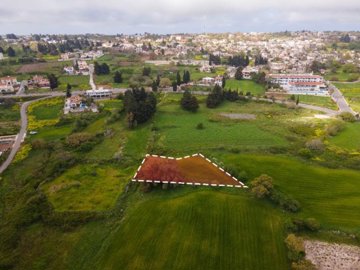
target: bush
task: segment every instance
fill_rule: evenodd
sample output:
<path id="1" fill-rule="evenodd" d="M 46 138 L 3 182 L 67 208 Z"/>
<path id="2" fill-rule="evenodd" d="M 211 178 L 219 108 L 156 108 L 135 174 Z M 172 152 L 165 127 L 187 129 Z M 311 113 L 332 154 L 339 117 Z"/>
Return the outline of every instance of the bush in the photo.
<path id="1" fill-rule="evenodd" d="M 299 150 L 298 153 L 299 155 L 305 158 L 309 158 L 308 159 L 312 157 L 313 155 L 311 151 L 307 148 L 303 148 Z"/>
<path id="2" fill-rule="evenodd" d="M 270 195 L 273 189 L 273 179 L 269 176 L 265 174 L 262 175 L 254 179 L 251 183 L 251 192 L 258 198 L 262 198 L 266 197 Z"/>
<path id="3" fill-rule="evenodd" d="M 281 192 L 274 189 L 270 197 L 270 198 L 273 202 L 277 204 L 285 210 L 288 211 L 293 212 L 297 212 L 299 211 L 301 207 L 300 203 L 296 200 Z"/>
<path id="4" fill-rule="evenodd" d="M 293 232 L 297 232 L 306 231 L 315 232 L 319 230 L 320 228 L 321 227 L 319 222 L 314 218 L 301 219 L 297 218 L 294 218 L 286 224 L 287 229 Z"/>
<path id="5" fill-rule="evenodd" d="M 313 139 L 311 140 L 306 143 L 306 147 L 310 150 L 315 151 L 323 151 L 325 147 L 324 144 L 321 139 Z"/>
<path id="6" fill-rule="evenodd" d="M 198 125 L 197 123 L 196 129 L 201 130 L 205 128 L 203 124 L 204 123 L 199 123 Z"/>
<path id="7" fill-rule="evenodd" d="M 340 114 L 339 117 L 346 122 L 355 122 L 356 120 L 355 116 L 352 114 L 348 112 L 344 112 Z"/>
<path id="8" fill-rule="evenodd" d="M 316 219 L 312 218 L 307 218 L 305 221 L 305 226 L 308 230 L 313 231 L 318 231 L 320 228 L 320 224 Z"/>
<path id="9" fill-rule="evenodd" d="M 317 269 L 315 265 L 313 265 L 311 261 L 303 259 L 297 262 L 293 262 L 291 266 L 291 270 L 315 270 Z"/>
<path id="10" fill-rule="evenodd" d="M 345 126 L 345 123 L 342 121 L 337 121 L 332 123 L 327 127 L 326 132 L 328 136 L 336 136 L 339 132 L 343 130 Z"/>
<path id="11" fill-rule="evenodd" d="M 191 94 L 187 89 L 184 93 L 180 103 L 181 103 L 181 107 L 185 110 L 193 112 L 195 112 L 198 110 L 199 106 L 197 98 Z"/>
<path id="12" fill-rule="evenodd" d="M 301 237 L 297 237 L 293 234 L 289 234 L 285 240 L 285 243 L 287 247 L 288 251 L 288 258 L 292 261 L 297 262 L 303 259 L 305 255 L 305 251 L 303 239 Z"/>

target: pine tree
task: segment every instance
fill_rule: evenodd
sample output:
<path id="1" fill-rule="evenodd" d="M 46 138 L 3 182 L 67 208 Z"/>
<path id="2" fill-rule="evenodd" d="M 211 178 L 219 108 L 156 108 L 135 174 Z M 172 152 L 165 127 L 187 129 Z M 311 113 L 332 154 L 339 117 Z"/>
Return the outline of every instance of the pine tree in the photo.
<path id="1" fill-rule="evenodd" d="M 241 80 L 243 77 L 243 73 L 242 75 L 243 68 L 242 67 L 238 67 L 235 74 L 235 79 L 237 80 Z"/>
<path id="2" fill-rule="evenodd" d="M 226 79 L 224 75 L 222 78 L 222 88 L 225 88 L 226 84 Z"/>
<path id="3" fill-rule="evenodd" d="M 176 75 L 176 83 L 179 87 L 180 86 L 182 82 L 181 79 L 180 72 L 178 71 Z"/>
<path id="4" fill-rule="evenodd" d="M 51 90 L 53 90 L 58 87 L 58 79 L 54 74 L 50 74 L 49 76 L 48 74 L 48 78 L 50 85 Z"/>
<path id="5" fill-rule="evenodd" d="M 191 94 L 188 90 L 186 90 L 183 95 L 182 99 L 181 100 L 181 107 L 185 110 L 192 111 L 190 112 L 195 112 L 198 110 L 199 106 L 197 98 Z"/>
<path id="6" fill-rule="evenodd" d="M 118 83 L 119 84 L 123 82 L 122 73 L 118 71 L 116 71 L 114 75 L 114 83 Z"/>
<path id="7" fill-rule="evenodd" d="M 7 53 L 9 57 L 15 57 L 16 54 L 13 48 L 11 47 L 10 46 L 7 50 Z"/>
<path id="8" fill-rule="evenodd" d="M 72 87 L 68 82 L 66 92 L 66 97 L 68 98 L 72 96 L 71 91 Z"/>

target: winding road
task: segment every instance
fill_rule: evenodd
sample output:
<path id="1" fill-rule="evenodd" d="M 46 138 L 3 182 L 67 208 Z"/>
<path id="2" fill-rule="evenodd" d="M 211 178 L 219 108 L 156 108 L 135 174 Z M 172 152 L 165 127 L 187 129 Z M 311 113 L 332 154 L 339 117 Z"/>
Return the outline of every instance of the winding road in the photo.
<path id="1" fill-rule="evenodd" d="M 13 160 L 23 141 L 26 135 L 28 119 L 27 118 L 27 109 L 30 104 L 37 101 L 49 98 L 51 98 L 51 96 L 47 96 L 47 97 L 40 98 L 35 100 L 24 102 L 21 106 L 20 110 L 21 120 L 21 128 L 19 134 L 18 134 L 11 151 L 8 157 L 7 158 L 0 167 L 0 174 L 4 172 L 6 170 Z"/>

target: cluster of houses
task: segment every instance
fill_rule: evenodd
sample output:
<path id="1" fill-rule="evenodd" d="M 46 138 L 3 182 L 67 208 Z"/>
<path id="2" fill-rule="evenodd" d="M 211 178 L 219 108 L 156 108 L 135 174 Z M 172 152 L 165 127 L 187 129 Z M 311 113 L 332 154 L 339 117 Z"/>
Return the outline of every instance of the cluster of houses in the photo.
<path id="1" fill-rule="evenodd" d="M 86 61 L 82 60 L 75 59 L 74 61 L 73 59 L 73 65 L 71 66 L 65 66 L 63 70 L 68 75 L 83 75 L 88 76 L 90 72 L 88 63 Z"/>
<path id="2" fill-rule="evenodd" d="M 112 97 L 112 91 L 108 90 L 98 89 L 100 90 L 89 90 L 85 92 L 85 95 L 74 95 L 70 97 L 66 98 L 64 108 L 64 114 L 73 113 L 90 112 L 94 112 L 94 113 L 98 112 L 98 108 L 96 104 L 92 101 L 96 99 L 108 99 Z"/>
<path id="3" fill-rule="evenodd" d="M 40 75 L 36 75 L 32 77 L 32 78 L 27 81 L 27 84 L 28 88 L 50 88 L 50 82 L 48 78 L 44 76 Z"/>
<path id="4" fill-rule="evenodd" d="M 94 60 L 103 56 L 104 54 L 105 53 L 101 50 L 96 50 L 98 51 L 91 51 L 85 52 L 81 51 L 73 52 L 69 52 L 61 54 L 60 57 L 59 61 L 63 61 L 76 60 L 78 59 L 83 60 Z"/>

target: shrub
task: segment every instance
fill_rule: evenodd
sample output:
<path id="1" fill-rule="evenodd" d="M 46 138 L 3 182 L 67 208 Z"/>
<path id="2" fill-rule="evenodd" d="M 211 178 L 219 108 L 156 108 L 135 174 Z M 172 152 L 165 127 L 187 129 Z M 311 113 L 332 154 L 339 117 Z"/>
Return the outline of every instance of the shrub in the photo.
<path id="1" fill-rule="evenodd" d="M 90 141 L 92 137 L 93 136 L 87 133 L 76 133 L 67 137 L 66 144 L 71 147 L 77 147 L 81 145 L 82 143 Z"/>
<path id="2" fill-rule="evenodd" d="M 288 251 L 288 258 L 292 261 L 296 262 L 299 261 L 304 258 L 305 254 L 305 251 L 303 239 L 301 237 L 297 237 L 293 234 L 289 234 L 285 240 L 285 243 L 287 247 Z"/>
<path id="3" fill-rule="evenodd" d="M 344 129 L 345 125 L 343 121 L 337 121 L 332 123 L 327 127 L 326 132 L 328 136 L 335 136 L 341 131 Z"/>
<path id="4" fill-rule="evenodd" d="M 277 204 L 285 210 L 292 212 L 297 212 L 299 211 L 301 207 L 299 202 L 298 201 L 279 191 L 275 190 L 274 189 L 270 197 L 270 198 L 273 202 Z"/>
<path id="5" fill-rule="evenodd" d="M 339 117 L 346 122 L 355 122 L 356 120 L 355 116 L 352 114 L 348 112 L 344 112 L 340 114 Z"/>
<path id="6" fill-rule="evenodd" d="M 318 231 L 320 228 L 320 224 L 316 219 L 312 218 L 307 218 L 305 221 L 305 226 L 308 230 L 313 231 Z"/>
<path id="7" fill-rule="evenodd" d="M 291 265 L 291 270 L 314 270 L 318 269 L 316 267 L 311 261 L 303 259 L 297 262 L 293 262 Z"/>
<path id="8" fill-rule="evenodd" d="M 198 125 L 197 123 L 196 129 L 201 130 L 205 128 L 203 124 L 204 123 L 199 123 Z"/>
<path id="9" fill-rule="evenodd" d="M 251 183 L 251 192 L 258 198 L 262 198 L 266 197 L 270 195 L 273 189 L 273 179 L 269 176 L 265 174 L 262 175 L 254 179 Z"/>
<path id="10" fill-rule="evenodd" d="M 321 139 L 313 139 L 311 140 L 306 143 L 306 147 L 310 150 L 315 151 L 323 151 L 325 147 L 324 148 L 324 144 Z"/>
<path id="11" fill-rule="evenodd" d="M 299 150 L 298 153 L 300 156 L 307 158 L 311 158 L 313 155 L 311 151 L 307 148 L 303 148 Z"/>
<path id="12" fill-rule="evenodd" d="M 184 93 L 180 103 L 181 103 L 181 107 L 185 110 L 193 112 L 195 112 L 198 110 L 199 106 L 197 98 L 191 94 L 187 89 Z"/>

